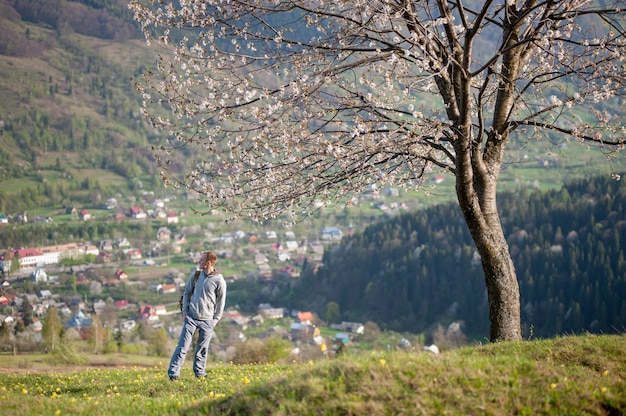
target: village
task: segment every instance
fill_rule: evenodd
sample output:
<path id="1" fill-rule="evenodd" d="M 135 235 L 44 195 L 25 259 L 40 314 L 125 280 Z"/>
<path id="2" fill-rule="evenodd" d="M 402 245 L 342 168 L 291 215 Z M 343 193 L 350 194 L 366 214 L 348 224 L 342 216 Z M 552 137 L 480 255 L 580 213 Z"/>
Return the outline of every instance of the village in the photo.
<path id="1" fill-rule="evenodd" d="M 136 334 L 164 330 L 167 334 L 167 346 L 158 350 L 170 351 L 179 335 L 181 324 L 178 302 L 190 273 L 196 266 L 204 246 L 213 247 L 228 272 L 224 273 L 229 287 L 226 310 L 211 347 L 215 357 L 226 362 L 233 358 L 234 346 L 252 336 L 259 339 L 275 337 L 291 342 L 295 358 L 300 354 L 307 358 L 324 356 L 355 342 L 364 333 L 365 325 L 359 322 L 344 322 L 330 323 L 310 312 L 290 309 L 260 301 L 252 311 L 249 304 L 245 311 L 238 307 L 238 284 L 255 282 L 263 293 L 270 293 L 278 280 L 298 279 L 303 262 L 321 263 L 325 246 L 339 241 L 350 227 L 326 226 L 303 237 L 290 230 L 277 231 L 269 229 L 253 232 L 240 230 L 207 232 L 196 225 L 185 225 L 187 219 L 183 212 L 166 208 L 167 199 L 153 198 L 143 206 L 133 205 L 122 209 L 116 199 L 111 198 L 92 216 L 94 210 L 69 208 L 63 213 L 74 222 L 92 223 L 102 219 L 104 211 L 107 221 L 148 222 L 155 235 L 145 241 L 124 234 L 114 239 L 105 238 L 94 241 L 76 242 L 46 246 L 10 248 L 0 251 L 0 268 L 3 277 L 0 283 L 0 323 L 8 328 L 23 350 L 41 349 L 41 333 L 46 315 L 52 307 L 58 312 L 68 338 L 78 341 L 87 340 L 98 326 L 102 326 L 101 336 L 123 340 L 128 344 L 147 342 Z M 381 193 L 372 190 L 361 197 L 374 203 L 375 209 L 384 210 L 405 208 L 403 204 L 380 202 Z M 55 217 L 29 217 L 26 212 L 9 218 L 8 224 L 54 223 Z M 233 265 L 243 266 L 240 272 L 232 272 Z M 384 195 L 396 195 L 387 190 Z"/>

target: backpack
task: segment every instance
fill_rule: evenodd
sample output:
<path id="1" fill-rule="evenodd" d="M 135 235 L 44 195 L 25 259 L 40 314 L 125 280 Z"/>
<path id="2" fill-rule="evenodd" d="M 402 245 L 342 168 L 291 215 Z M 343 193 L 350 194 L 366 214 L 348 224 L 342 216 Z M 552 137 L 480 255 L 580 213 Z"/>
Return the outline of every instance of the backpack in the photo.
<path id="1" fill-rule="evenodd" d="M 187 300 L 190 300 L 193 293 L 195 289 L 195 286 L 201 271 L 200 270 L 196 270 L 193 281 L 192 288 L 189 294 L 189 299 Z M 183 307 L 183 299 L 184 295 L 183 294 L 180 298 L 179 303 L 179 310 L 182 311 Z"/>

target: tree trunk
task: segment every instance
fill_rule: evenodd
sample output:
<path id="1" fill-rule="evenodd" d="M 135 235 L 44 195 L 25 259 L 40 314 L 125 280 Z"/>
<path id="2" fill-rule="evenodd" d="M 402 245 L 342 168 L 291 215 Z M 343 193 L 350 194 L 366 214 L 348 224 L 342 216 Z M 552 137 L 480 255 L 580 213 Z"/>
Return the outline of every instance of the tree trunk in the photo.
<path id="1" fill-rule="evenodd" d="M 458 201 L 473 240 L 481 257 L 489 301 L 490 335 L 491 342 L 518 340 L 522 340 L 521 327 L 519 285 L 507 242 L 504 235 L 496 203 L 496 194 L 502 145 L 487 146 L 487 151 L 480 158 L 481 152 L 468 146 L 460 146 L 461 143 L 472 143 L 466 138 L 457 141 L 455 148 L 457 157 L 456 164 L 456 191 Z"/>
<path id="2" fill-rule="evenodd" d="M 509 252 L 508 245 L 503 235 L 501 225 L 485 230 L 478 229 L 471 232 L 478 249 L 483 267 L 489 302 L 490 330 L 490 338 L 492 342 L 515 340 L 521 340 L 520 295 L 516 272 Z"/>
<path id="3" fill-rule="evenodd" d="M 457 199 L 467 225 L 481 259 L 489 301 L 490 337 L 491 342 L 522 340 L 521 326 L 519 286 L 514 266 L 502 227 L 496 202 L 496 195 L 503 143 L 495 135 L 491 135 L 482 153 L 476 146 L 477 142 L 471 139 L 470 129 L 465 129 L 465 134 L 459 134 L 454 144 L 456 157 L 455 162 L 456 187 Z"/>

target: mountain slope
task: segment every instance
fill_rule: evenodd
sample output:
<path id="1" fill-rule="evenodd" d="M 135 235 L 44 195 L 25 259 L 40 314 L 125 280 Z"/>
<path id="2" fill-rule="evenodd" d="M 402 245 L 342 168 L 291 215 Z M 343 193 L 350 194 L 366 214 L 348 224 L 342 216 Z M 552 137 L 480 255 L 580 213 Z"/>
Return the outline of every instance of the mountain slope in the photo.
<path id="1" fill-rule="evenodd" d="M 140 74 L 147 63 L 154 61 L 154 52 L 149 50 L 132 22 L 112 16 L 104 10 L 91 8 L 84 4 L 67 2 L 59 15 L 64 17 L 51 25 L 49 17 L 33 22 L 25 21 L 18 12 L 27 13 L 18 3 L 28 3 L 43 7 L 41 2 L 12 2 L 1 0 L 0 7 L 2 12 L 0 42 L 0 90 L 3 98 L 0 107 L 0 188 L 5 196 L 0 211 L 9 212 L 32 208 L 35 204 L 52 205 L 90 198 L 90 191 L 111 189 L 126 190 L 139 180 L 158 181 L 153 175 L 154 167 L 149 145 L 154 136 L 139 113 L 140 98 L 132 86 L 132 78 Z M 25 190 L 34 197 L 29 200 L 22 195 Z M 74 29 L 90 34 L 85 36 Z M 85 30 L 85 24 L 93 29 Z"/>
<path id="2" fill-rule="evenodd" d="M 310 308 L 324 318 L 329 302 L 338 303 L 342 321 L 373 321 L 385 328 L 416 333 L 429 332 L 438 323 L 445 325 L 462 320 L 466 334 L 479 338 L 488 336 L 488 306 L 480 261 L 456 204 L 444 204 L 414 213 L 408 213 L 370 226 L 365 231 L 343 239 L 342 243 L 324 253 L 323 267 L 307 268 L 292 295 L 293 304 L 305 309 Z M 559 191 L 504 194 L 499 199 L 500 211 L 520 284 L 522 319 L 525 336 L 551 336 L 566 333 L 623 331 L 626 326 L 626 263 L 623 249 L 626 245 L 626 188 L 623 183 L 602 175 L 597 178 L 569 183 Z"/>

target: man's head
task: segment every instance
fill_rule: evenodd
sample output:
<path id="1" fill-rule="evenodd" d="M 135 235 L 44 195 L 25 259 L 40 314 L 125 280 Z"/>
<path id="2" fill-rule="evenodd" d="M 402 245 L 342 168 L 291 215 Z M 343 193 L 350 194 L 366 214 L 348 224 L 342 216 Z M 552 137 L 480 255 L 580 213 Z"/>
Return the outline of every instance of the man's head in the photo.
<path id="1" fill-rule="evenodd" d="M 200 268 L 204 270 L 208 270 L 210 271 L 214 268 L 216 263 L 217 263 L 217 256 L 214 252 L 210 251 L 205 251 L 207 252 L 203 252 L 200 260 L 199 263 Z"/>

